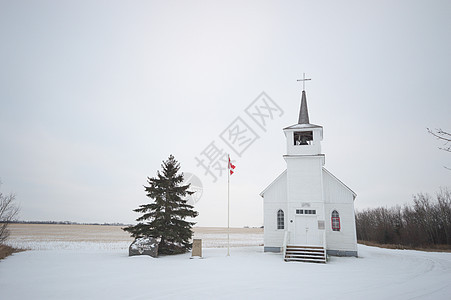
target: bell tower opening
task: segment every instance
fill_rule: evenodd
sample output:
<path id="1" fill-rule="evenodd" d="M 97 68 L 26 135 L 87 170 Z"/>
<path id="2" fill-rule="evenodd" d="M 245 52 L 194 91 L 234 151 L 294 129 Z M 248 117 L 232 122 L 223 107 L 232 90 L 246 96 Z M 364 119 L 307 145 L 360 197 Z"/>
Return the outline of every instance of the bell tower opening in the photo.
<path id="1" fill-rule="evenodd" d="M 311 124 L 309 120 L 306 95 L 305 91 L 302 91 L 301 100 L 301 104 L 298 123 L 283 129 L 286 137 L 287 155 L 305 156 L 320 155 L 321 157 L 321 142 L 323 138 L 323 130 L 322 126 Z"/>
<path id="2" fill-rule="evenodd" d="M 303 131 L 299 132 L 294 132 L 294 144 L 295 146 L 300 145 L 311 145 L 313 141 L 313 131 Z"/>

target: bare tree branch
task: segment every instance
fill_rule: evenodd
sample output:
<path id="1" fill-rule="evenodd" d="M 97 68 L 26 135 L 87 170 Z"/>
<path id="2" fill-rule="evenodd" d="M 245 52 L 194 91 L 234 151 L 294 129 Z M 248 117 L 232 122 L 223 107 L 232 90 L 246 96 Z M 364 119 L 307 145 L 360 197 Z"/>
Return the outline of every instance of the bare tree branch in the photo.
<path id="1" fill-rule="evenodd" d="M 20 208 L 14 203 L 15 199 L 15 194 L 9 193 L 11 194 L 5 195 L 0 192 L 0 244 L 4 242 L 9 236 L 8 226 L 10 222 L 15 220 L 19 212 Z M 0 184 L 1 187 L 1 181 Z"/>
<path id="2" fill-rule="evenodd" d="M 443 151 L 451 152 L 451 134 L 439 128 L 439 129 L 432 130 L 428 128 L 427 127 L 428 132 L 435 137 L 440 140 L 445 141 L 444 144 L 445 147 L 441 148 L 441 147 L 438 148 L 441 150 L 445 150 Z"/>
<path id="3" fill-rule="evenodd" d="M 432 130 L 428 128 L 427 127 L 427 131 L 433 136 L 439 140 L 444 141 L 443 147 L 438 147 L 438 149 L 449 152 L 451 152 L 451 133 L 446 132 L 439 128 L 439 129 Z M 450 170 L 451 170 L 451 168 L 444 166 L 445 169 Z"/>

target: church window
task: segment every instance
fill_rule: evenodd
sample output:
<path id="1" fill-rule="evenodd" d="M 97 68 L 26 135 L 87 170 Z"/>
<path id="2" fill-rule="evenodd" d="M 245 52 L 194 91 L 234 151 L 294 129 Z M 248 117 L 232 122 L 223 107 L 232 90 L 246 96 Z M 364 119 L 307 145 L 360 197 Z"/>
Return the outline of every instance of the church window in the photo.
<path id="1" fill-rule="evenodd" d="M 305 210 L 301 209 L 296 209 L 296 214 L 314 214 L 312 215 L 316 214 L 316 210 L 308 209 Z"/>
<path id="2" fill-rule="evenodd" d="M 313 140 L 313 132 L 311 131 L 306 131 L 304 132 L 294 132 L 294 145 L 311 145 Z"/>
<path id="3" fill-rule="evenodd" d="M 284 214 L 283 210 L 278 210 L 277 215 L 277 229 L 284 229 Z"/>
<path id="4" fill-rule="evenodd" d="M 335 209 L 332 213 L 332 230 L 335 231 L 340 231 L 341 227 L 340 226 L 340 219 L 339 214 Z"/>

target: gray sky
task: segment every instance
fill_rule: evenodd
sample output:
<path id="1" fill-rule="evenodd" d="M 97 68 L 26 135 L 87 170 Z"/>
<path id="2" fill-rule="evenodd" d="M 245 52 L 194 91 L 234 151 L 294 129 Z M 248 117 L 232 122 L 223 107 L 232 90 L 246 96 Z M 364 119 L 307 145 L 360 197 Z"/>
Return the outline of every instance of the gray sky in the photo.
<path id="1" fill-rule="evenodd" d="M 81 222 L 132 222 L 139 216 L 131 210 L 148 201 L 143 189 L 147 176 L 153 177 L 163 161 L 172 153 L 180 161 L 183 171 L 198 175 L 204 187 L 203 195 L 195 207 L 200 213 L 197 221 L 199 226 L 225 226 L 227 221 L 227 176 L 219 176 L 216 182 L 196 161 L 211 142 L 224 152 L 230 152 L 238 169 L 231 179 L 231 226 L 259 226 L 263 224 L 262 201 L 258 194 L 284 170 L 285 137 L 281 129 L 297 122 L 302 84 L 295 82 L 305 71 L 311 80 L 306 85 L 310 122 L 324 126 L 323 152 L 326 156 L 326 167 L 358 194 L 355 204 L 357 209 L 407 203 L 418 192 L 436 193 L 440 187 L 451 186 L 451 172 L 442 167 L 451 165 L 451 155 L 436 148 L 442 145 L 426 132 L 426 126 L 451 131 L 451 17 L 451 1 L 193 1 L 0 1 L 0 175 L 3 192 L 15 192 L 22 209 L 20 218 L 26 220 L 69 220 Z M 219 137 L 238 116 L 259 137 L 239 156 Z M 263 91 L 283 110 L 260 127 L 244 111 Z"/>

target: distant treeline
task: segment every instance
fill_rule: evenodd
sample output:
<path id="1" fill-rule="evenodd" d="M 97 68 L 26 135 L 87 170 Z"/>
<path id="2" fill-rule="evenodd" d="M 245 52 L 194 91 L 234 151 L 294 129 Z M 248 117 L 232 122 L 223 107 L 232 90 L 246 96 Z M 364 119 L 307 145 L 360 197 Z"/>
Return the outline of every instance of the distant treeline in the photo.
<path id="1" fill-rule="evenodd" d="M 55 224 L 74 225 L 93 225 L 112 226 L 127 226 L 130 224 L 116 223 L 81 223 L 69 221 L 12 221 L 8 223 L 23 224 Z"/>
<path id="2" fill-rule="evenodd" d="M 357 239 L 365 241 L 374 242 L 382 244 L 396 244 L 411 247 L 421 247 L 435 245 L 451 245 L 451 193 L 448 189 L 444 188 L 437 194 L 434 200 L 430 195 L 421 193 L 413 196 L 413 204 L 388 208 L 380 207 L 356 212 L 356 219 Z"/>

